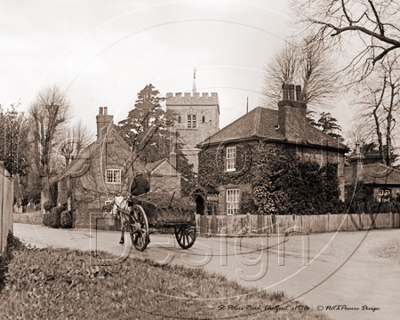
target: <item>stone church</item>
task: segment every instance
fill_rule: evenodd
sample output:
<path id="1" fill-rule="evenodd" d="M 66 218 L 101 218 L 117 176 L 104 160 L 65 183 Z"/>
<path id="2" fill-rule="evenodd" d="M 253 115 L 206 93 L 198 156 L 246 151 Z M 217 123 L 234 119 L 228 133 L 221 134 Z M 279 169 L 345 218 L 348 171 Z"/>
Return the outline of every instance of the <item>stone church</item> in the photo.
<path id="1" fill-rule="evenodd" d="M 219 119 L 220 113 L 218 96 L 218 92 L 211 92 L 211 94 L 207 92 L 200 93 L 196 91 L 195 77 L 195 73 L 192 92 L 186 92 L 182 94 L 181 92 L 173 93 L 166 93 L 166 109 L 174 112 L 176 120 L 172 130 L 177 132 L 178 140 L 183 146 L 182 151 L 187 158 L 189 163 L 193 165 L 194 172 L 198 173 L 198 154 L 201 149 L 196 146 L 210 137 L 214 134 L 219 131 Z"/>

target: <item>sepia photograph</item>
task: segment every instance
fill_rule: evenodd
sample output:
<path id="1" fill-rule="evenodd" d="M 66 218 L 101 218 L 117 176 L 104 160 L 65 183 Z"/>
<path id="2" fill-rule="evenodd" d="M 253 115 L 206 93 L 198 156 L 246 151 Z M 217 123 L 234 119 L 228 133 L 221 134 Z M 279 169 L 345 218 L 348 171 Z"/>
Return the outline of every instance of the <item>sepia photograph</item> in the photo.
<path id="1" fill-rule="evenodd" d="M 223 319 L 400 320 L 400 199 L 400 127 L 395 120 L 400 118 L 400 1 L 354 0 L 69 0 L 1 1 L 0 6 L 0 192 L 0 319 Z"/>

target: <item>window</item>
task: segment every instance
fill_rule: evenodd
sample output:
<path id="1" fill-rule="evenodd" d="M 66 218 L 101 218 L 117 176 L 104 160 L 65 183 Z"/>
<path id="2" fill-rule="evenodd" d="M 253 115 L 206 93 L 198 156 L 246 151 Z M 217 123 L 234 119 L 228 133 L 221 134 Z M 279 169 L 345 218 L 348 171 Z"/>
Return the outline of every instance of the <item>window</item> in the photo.
<path id="1" fill-rule="evenodd" d="M 226 170 L 229 171 L 235 171 L 236 155 L 236 147 L 227 147 L 226 150 Z"/>
<path id="2" fill-rule="evenodd" d="M 389 189 L 380 189 L 379 191 L 379 195 L 381 196 L 385 196 L 383 195 L 387 196 L 391 194 L 391 190 Z"/>
<path id="3" fill-rule="evenodd" d="M 178 116 L 178 123 L 181 123 L 181 116 Z"/>
<path id="4" fill-rule="evenodd" d="M 202 117 L 202 122 L 205 123 L 205 116 Z"/>
<path id="5" fill-rule="evenodd" d="M 190 129 L 195 129 L 197 126 L 196 119 L 196 115 L 187 115 L 187 128 Z"/>
<path id="6" fill-rule="evenodd" d="M 227 207 L 227 213 L 228 215 L 232 215 L 238 213 L 239 209 L 239 189 L 227 189 L 227 195 L 226 199 Z"/>
<path id="7" fill-rule="evenodd" d="M 379 195 L 378 202 L 382 202 L 381 201 L 385 202 L 389 202 L 391 197 L 391 190 L 389 189 L 380 189 L 379 191 Z"/>
<path id="8" fill-rule="evenodd" d="M 117 169 L 107 169 L 105 175 L 106 184 L 107 183 L 116 184 L 120 184 L 121 182 L 121 170 Z"/>

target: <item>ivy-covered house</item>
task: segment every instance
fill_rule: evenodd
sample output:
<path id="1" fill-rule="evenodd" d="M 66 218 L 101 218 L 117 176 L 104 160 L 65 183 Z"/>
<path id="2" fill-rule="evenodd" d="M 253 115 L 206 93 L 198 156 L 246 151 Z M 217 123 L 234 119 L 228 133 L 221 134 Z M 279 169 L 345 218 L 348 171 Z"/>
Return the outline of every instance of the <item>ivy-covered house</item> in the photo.
<path id="1" fill-rule="evenodd" d="M 134 172 L 139 171 L 145 172 L 145 163 L 140 160 L 140 158 L 133 159 L 131 148 L 121 136 L 118 129 L 113 123 L 113 116 L 107 114 L 107 107 L 99 107 L 99 113 L 96 117 L 97 127 L 97 139 L 72 160 L 66 168 L 57 176 L 51 179 L 50 183 L 53 184 L 57 183 L 57 205 L 68 203 L 74 209 L 99 209 L 105 204 L 112 200 L 115 195 L 119 195 L 122 192 L 128 193 L 133 178 Z"/>
<path id="2" fill-rule="evenodd" d="M 302 99 L 300 86 L 288 85 L 284 85 L 283 98 L 278 105 L 278 110 L 260 107 L 254 109 L 225 127 L 198 145 L 202 150 L 199 155 L 199 186 L 210 187 L 218 191 L 217 210 L 212 210 L 217 214 L 244 214 L 248 213 L 271 214 L 318 214 L 328 210 L 333 210 L 334 203 L 344 200 L 344 155 L 349 149 L 337 140 L 325 134 L 307 122 L 306 117 L 307 105 Z M 209 214 L 207 208 L 203 214 Z M 203 198 L 206 203 L 207 194 Z"/>

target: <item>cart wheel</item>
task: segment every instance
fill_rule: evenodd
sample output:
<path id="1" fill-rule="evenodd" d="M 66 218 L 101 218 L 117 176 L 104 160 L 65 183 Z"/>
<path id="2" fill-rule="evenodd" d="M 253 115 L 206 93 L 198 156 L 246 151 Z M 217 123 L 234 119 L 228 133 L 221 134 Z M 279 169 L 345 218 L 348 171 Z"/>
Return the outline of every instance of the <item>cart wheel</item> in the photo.
<path id="1" fill-rule="evenodd" d="M 195 242 L 196 238 L 196 226 L 181 226 L 179 227 L 175 227 L 175 235 L 179 245 L 184 249 L 188 249 L 188 248 L 192 247 Z"/>
<path id="2" fill-rule="evenodd" d="M 143 208 L 139 205 L 134 205 L 132 209 L 131 218 L 131 240 L 133 245 L 137 250 L 142 252 L 146 249 L 149 242 L 149 228 L 147 216 Z"/>

